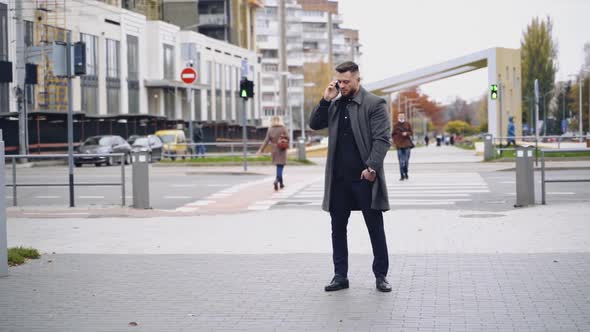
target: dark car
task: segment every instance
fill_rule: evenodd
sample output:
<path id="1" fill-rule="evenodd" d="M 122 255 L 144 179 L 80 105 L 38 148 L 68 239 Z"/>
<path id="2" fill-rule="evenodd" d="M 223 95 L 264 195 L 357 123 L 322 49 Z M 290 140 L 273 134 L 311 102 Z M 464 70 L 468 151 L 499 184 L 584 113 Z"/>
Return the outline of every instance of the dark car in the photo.
<path id="1" fill-rule="evenodd" d="M 123 158 L 112 156 L 108 157 L 106 156 L 98 157 L 94 156 L 82 157 L 76 157 L 74 161 L 75 166 L 79 168 L 83 164 L 94 164 L 98 166 L 105 164 L 110 166 L 123 161 L 128 165 L 131 161 L 131 147 L 122 137 L 114 135 L 102 135 L 100 136 L 93 136 L 88 138 L 82 143 L 78 149 L 78 154 L 99 154 L 122 153 L 124 154 Z"/>
<path id="2" fill-rule="evenodd" d="M 148 152 L 148 161 L 150 162 L 154 161 L 158 161 L 162 159 L 162 155 L 163 145 L 162 141 L 157 136 L 153 135 L 146 136 L 140 136 L 135 139 L 132 145 L 132 152 Z"/>

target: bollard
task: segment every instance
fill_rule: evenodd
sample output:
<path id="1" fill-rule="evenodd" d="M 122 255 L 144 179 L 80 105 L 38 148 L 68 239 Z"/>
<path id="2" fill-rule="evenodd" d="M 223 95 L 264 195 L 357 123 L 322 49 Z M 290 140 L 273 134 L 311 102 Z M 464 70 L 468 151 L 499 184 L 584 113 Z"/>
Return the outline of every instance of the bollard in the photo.
<path id="1" fill-rule="evenodd" d="M 306 149 L 305 140 L 301 138 L 300 138 L 297 143 L 298 157 L 298 161 L 302 161 L 306 160 Z"/>
<path id="2" fill-rule="evenodd" d="M 136 152 L 132 154 L 133 161 L 132 164 L 132 182 L 133 204 L 133 208 L 140 209 L 150 209 L 149 190 L 149 167 L 148 152 L 142 151 L 140 152 Z"/>
<path id="3" fill-rule="evenodd" d="M 5 199 L 0 200 L 0 201 L 0 277 L 8 276 L 8 270 L 7 227 Z M 2 130 L 0 130 L 0 169 L 4 170 L 5 164 L 5 157 L 4 142 L 2 136 Z M 5 198 L 5 178 L 3 175 L 0 179 L 0 195 Z"/>
<path id="4" fill-rule="evenodd" d="M 486 134 L 484 137 L 484 160 L 487 161 L 492 160 L 494 156 L 494 151 L 493 136 L 490 134 Z"/>
<path id="5" fill-rule="evenodd" d="M 534 159 L 533 152 L 535 147 L 516 147 L 516 154 L 515 158 L 516 162 L 516 202 L 515 207 L 522 207 L 535 204 L 534 174 L 533 159 Z"/>

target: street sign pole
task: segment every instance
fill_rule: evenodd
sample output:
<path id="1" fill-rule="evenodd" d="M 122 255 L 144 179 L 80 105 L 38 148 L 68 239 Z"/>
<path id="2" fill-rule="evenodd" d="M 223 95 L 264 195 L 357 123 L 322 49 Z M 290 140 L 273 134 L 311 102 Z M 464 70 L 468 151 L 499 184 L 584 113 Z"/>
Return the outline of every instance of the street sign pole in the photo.
<path id="1" fill-rule="evenodd" d="M 75 207 L 74 192 L 74 175 L 73 168 L 74 170 L 73 153 L 73 116 L 72 83 L 72 56 L 71 33 L 68 33 L 67 40 L 66 54 L 67 58 L 66 64 L 67 64 L 68 97 L 67 132 L 68 130 L 68 159 L 69 181 L 69 189 L 70 207 Z"/>
<path id="2" fill-rule="evenodd" d="M 3 198 L 0 202 L 0 277 L 8 276 L 8 267 L 7 244 L 7 225 L 5 205 L 6 204 Z M 5 165 L 4 144 L 2 134 L 2 130 L 0 130 L 0 169 L 4 170 Z M 5 198 L 5 178 L 3 175 L 0 179 L 0 195 Z M 13 165 L 14 168 L 14 162 Z"/>
<path id="3" fill-rule="evenodd" d="M 243 100 L 243 113 L 242 117 L 243 135 L 242 134 L 243 142 L 243 166 L 244 172 L 247 172 L 248 163 L 247 160 L 247 111 L 247 103 L 248 99 L 246 98 L 242 98 Z"/>

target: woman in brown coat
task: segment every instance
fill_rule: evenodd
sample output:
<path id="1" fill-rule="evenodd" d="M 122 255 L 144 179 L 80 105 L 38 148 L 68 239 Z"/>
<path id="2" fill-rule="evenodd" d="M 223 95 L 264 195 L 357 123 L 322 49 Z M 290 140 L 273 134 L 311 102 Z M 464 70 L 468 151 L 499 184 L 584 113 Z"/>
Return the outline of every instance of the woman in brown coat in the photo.
<path id="1" fill-rule="evenodd" d="M 271 120 L 271 126 L 268 130 L 264 141 L 257 153 L 258 156 L 263 152 L 267 145 L 271 144 L 271 153 L 273 165 L 276 165 L 276 177 L 273 184 L 275 190 L 284 188 L 283 175 L 284 167 L 287 161 L 287 149 L 280 148 L 278 144 L 280 140 L 288 142 L 288 132 L 285 126 L 283 125 L 281 117 L 277 116 L 273 116 Z"/>

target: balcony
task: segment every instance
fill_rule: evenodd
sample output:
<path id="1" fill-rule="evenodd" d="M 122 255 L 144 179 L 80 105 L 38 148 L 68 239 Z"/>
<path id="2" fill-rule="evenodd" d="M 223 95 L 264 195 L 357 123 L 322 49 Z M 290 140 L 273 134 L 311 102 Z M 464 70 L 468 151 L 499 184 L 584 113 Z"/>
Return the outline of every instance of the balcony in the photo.
<path id="1" fill-rule="evenodd" d="M 226 17 L 224 14 L 202 14 L 200 15 L 199 16 L 199 26 L 224 26 L 227 24 Z"/>

